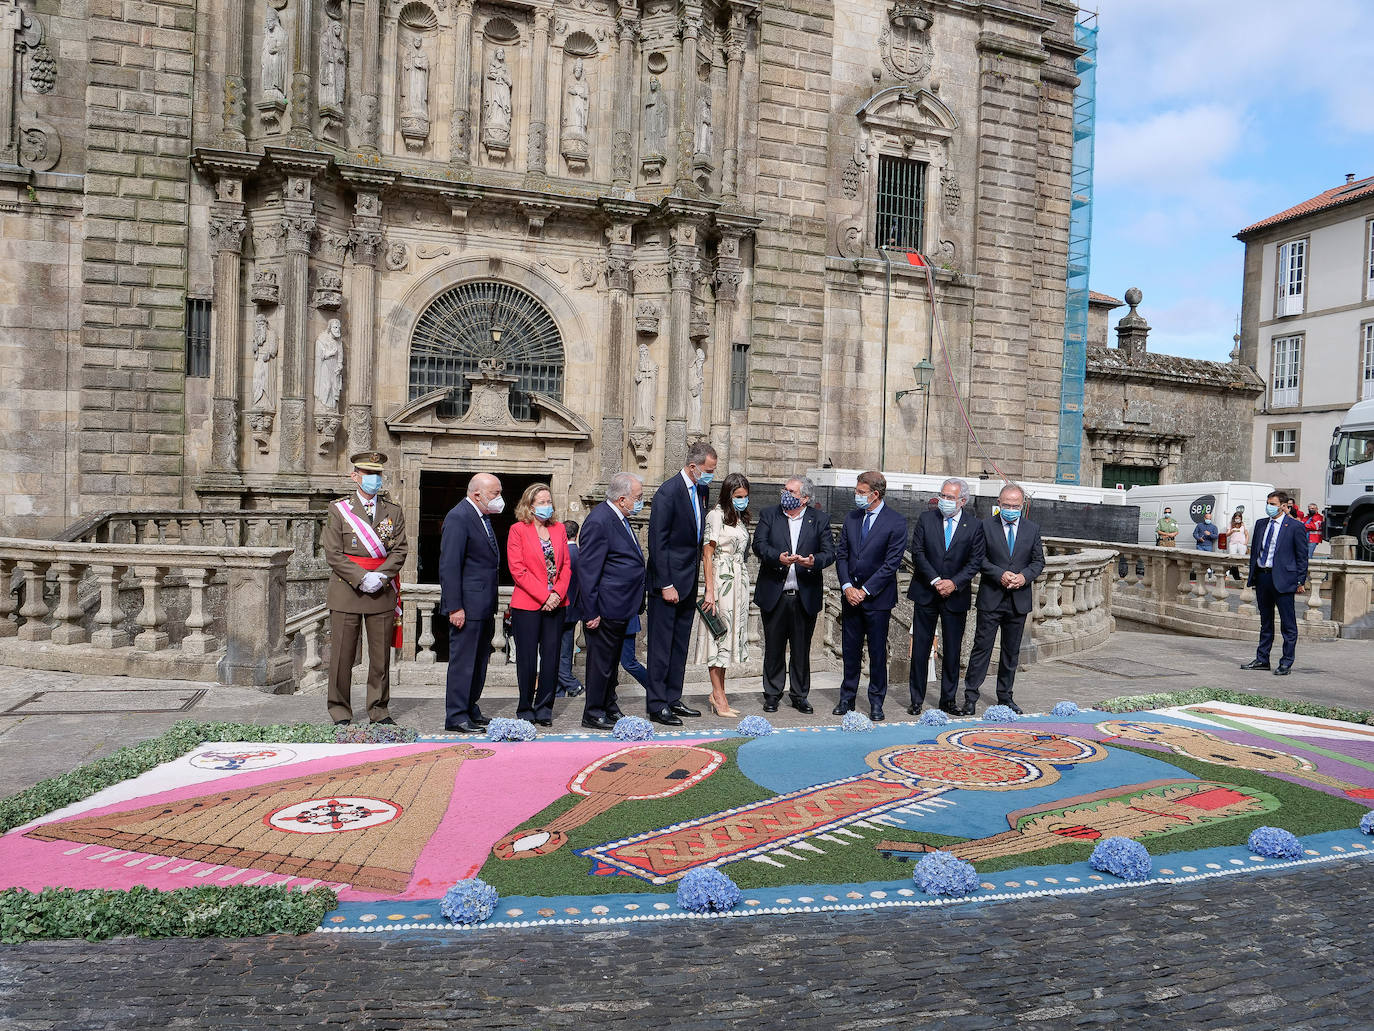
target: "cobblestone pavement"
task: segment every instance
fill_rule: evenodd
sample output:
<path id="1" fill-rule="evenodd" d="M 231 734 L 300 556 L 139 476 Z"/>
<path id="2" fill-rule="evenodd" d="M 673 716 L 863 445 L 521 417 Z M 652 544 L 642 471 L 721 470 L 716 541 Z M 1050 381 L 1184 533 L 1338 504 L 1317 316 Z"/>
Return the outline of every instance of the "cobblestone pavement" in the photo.
<path id="1" fill-rule="evenodd" d="M 1371 862 L 1361 859 L 1316 866 L 1299 875 L 1260 874 L 1133 890 L 946 908 L 660 923 L 594 930 L 564 927 L 480 932 L 443 939 L 396 935 L 278 937 L 254 940 L 28 944 L 0 949 L 0 1025 L 8 1031 L 171 1028 L 254 1029 L 335 1026 L 357 1029 L 525 1028 L 828 1029 L 934 1028 L 954 1031 L 1011 1028 L 1041 1031 L 1088 1027 L 1223 1031 L 1321 1031 L 1374 1026 L 1374 982 L 1368 977 Z"/>

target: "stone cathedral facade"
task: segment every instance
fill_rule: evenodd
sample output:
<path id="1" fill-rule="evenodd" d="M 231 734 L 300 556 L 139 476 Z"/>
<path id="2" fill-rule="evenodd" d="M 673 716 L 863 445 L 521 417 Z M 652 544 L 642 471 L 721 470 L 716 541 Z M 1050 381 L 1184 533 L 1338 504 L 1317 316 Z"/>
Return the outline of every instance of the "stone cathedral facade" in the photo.
<path id="1" fill-rule="evenodd" d="M 392 0 L 0 0 L 0 479 L 6 534 L 48 534 L 98 509 L 317 508 L 343 488 L 348 454 L 377 446 L 392 455 L 391 490 L 418 523 L 450 503 L 473 470 L 494 470 L 514 486 L 547 478 L 567 513 L 588 502 L 613 471 L 629 467 L 654 484 L 679 467 L 689 440 L 710 438 L 727 468 L 772 481 L 814 465 L 978 474 L 988 466 L 969 429 L 1010 475 L 1052 479 L 1058 424 L 1072 128 L 1075 5 L 1052 0 Z M 902 251 L 929 255 L 946 347 L 934 333 L 925 274 Z M 915 392 L 912 367 L 925 359 L 937 370 L 929 389 Z"/>

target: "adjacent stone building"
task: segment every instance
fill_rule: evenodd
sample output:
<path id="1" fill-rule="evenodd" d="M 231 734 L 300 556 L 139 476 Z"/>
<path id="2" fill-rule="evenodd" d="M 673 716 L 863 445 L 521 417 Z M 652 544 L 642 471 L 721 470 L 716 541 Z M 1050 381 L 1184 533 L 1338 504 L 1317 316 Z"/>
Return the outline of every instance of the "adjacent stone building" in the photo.
<path id="1" fill-rule="evenodd" d="M 1 487 L 5 533 L 47 534 L 96 509 L 319 507 L 342 488 L 347 454 L 377 446 L 393 455 L 389 487 L 426 534 L 478 468 L 499 472 L 510 492 L 547 478 L 565 512 L 575 514 L 617 468 L 639 469 L 652 484 L 679 466 L 689 439 L 711 438 L 727 466 L 766 479 L 820 464 L 979 474 L 985 468 L 964 419 L 1010 475 L 1053 478 L 1059 407 L 1072 132 L 1075 5 L 1057 0 L 246 0 L 0 0 L 0 146 Z M 945 346 L 933 331 L 926 275 L 903 252 L 928 254 Z M 925 359 L 939 370 L 931 389 L 913 392 L 912 366 Z"/>
<path id="2" fill-rule="evenodd" d="M 1252 368 L 1241 361 L 1239 343 L 1226 363 L 1151 353 L 1146 346 L 1150 327 L 1137 310 L 1143 295 L 1134 287 L 1124 294 L 1130 310 L 1117 324 L 1117 347 L 1089 346 L 1087 357 L 1082 484 L 1106 487 L 1251 479 L 1251 410 L 1265 386 Z"/>

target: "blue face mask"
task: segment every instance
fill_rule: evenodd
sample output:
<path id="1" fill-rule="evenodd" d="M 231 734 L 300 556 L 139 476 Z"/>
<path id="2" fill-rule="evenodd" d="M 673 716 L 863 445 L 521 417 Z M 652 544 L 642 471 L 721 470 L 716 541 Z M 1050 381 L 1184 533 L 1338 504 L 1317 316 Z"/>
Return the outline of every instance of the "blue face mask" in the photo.
<path id="1" fill-rule="evenodd" d="M 714 479 L 714 472 L 703 472 L 699 474 L 698 483 L 701 485 L 709 485 Z"/>
<path id="2" fill-rule="evenodd" d="M 802 499 L 784 490 L 781 495 L 781 506 L 785 512 L 795 512 L 803 507 Z"/>
<path id="3" fill-rule="evenodd" d="M 370 473 L 365 475 L 361 478 L 360 487 L 366 494 L 375 495 L 379 493 L 383 484 L 383 477 L 378 473 Z"/>
<path id="4" fill-rule="evenodd" d="M 1266 504 L 1266 512 L 1269 517 L 1273 518 L 1277 516 L 1279 512 L 1279 507 L 1272 504 Z"/>
<path id="5" fill-rule="evenodd" d="M 1003 519 L 1009 522 L 1015 522 L 1021 517 L 1021 509 L 1007 509 L 1003 508 L 1000 513 Z"/>
<path id="6" fill-rule="evenodd" d="M 957 509 L 957 501 L 948 499 L 941 497 L 938 501 L 938 510 L 946 517 L 953 515 Z"/>
<path id="7" fill-rule="evenodd" d="M 551 504 L 544 505 L 537 505 L 533 507 L 533 512 L 536 517 L 541 520 L 547 520 L 552 517 L 555 507 Z"/>
<path id="8" fill-rule="evenodd" d="M 732 499 L 732 503 L 736 512 L 744 512 L 749 506 L 749 501 L 748 497 L 737 497 Z"/>
<path id="9" fill-rule="evenodd" d="M 862 494 L 856 493 L 854 496 L 854 507 L 858 509 L 863 509 L 868 507 L 872 500 L 872 496 L 868 494 Z"/>
<path id="10" fill-rule="evenodd" d="M 639 514 L 642 510 L 644 506 L 644 501 L 642 497 L 633 503 L 632 512 L 631 514 Z"/>

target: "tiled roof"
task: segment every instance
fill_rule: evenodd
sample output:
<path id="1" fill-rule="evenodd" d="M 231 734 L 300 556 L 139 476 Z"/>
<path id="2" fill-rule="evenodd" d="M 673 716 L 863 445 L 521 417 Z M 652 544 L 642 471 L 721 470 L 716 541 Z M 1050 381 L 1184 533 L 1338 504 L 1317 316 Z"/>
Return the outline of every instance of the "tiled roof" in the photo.
<path id="1" fill-rule="evenodd" d="M 1125 302 L 1112 296 L 1089 290 L 1089 301 L 1090 305 L 1106 305 L 1112 308 L 1122 306 Z"/>
<path id="2" fill-rule="evenodd" d="M 1361 180 L 1344 183 L 1321 193 L 1310 199 L 1260 221 L 1241 230 L 1236 236 L 1242 239 L 1252 232 L 1365 197 L 1374 196 L 1374 176 Z"/>

